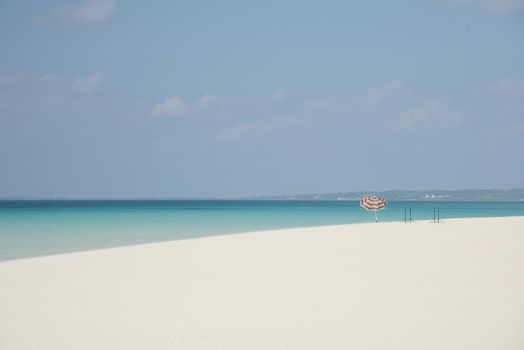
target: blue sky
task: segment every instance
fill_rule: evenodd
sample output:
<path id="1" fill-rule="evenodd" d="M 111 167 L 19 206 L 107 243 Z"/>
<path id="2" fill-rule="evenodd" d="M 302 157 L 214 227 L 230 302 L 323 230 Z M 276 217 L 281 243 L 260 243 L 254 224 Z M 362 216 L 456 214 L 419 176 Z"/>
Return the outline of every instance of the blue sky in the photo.
<path id="1" fill-rule="evenodd" d="M 155 2 L 102 0 L 0 2 L 0 197 L 211 197 L 399 189 L 524 188 L 524 0 L 470 0 L 384 1 L 159 1 Z"/>

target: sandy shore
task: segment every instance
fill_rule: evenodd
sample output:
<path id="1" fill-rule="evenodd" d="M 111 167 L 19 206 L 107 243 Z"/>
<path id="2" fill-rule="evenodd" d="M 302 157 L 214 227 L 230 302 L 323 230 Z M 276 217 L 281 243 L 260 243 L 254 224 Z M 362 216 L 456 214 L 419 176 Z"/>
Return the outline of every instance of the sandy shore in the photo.
<path id="1" fill-rule="evenodd" d="M 349 349 L 520 350 L 524 349 L 524 217 L 448 220 L 444 225 L 419 222 L 415 224 L 383 223 L 280 230 L 152 244 L 5 262 L 0 263 L 0 350 L 67 349 Z"/>

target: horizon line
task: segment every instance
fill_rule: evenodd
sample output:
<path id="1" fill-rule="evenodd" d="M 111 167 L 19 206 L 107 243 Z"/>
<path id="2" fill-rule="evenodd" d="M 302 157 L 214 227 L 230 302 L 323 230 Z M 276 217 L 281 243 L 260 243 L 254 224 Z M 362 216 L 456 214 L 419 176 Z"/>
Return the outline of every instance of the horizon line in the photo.
<path id="1" fill-rule="evenodd" d="M 334 195 L 339 193 L 340 195 L 369 193 L 410 192 L 429 192 L 428 194 L 432 194 L 431 192 L 450 192 L 473 191 L 524 191 L 524 188 L 466 188 L 464 189 L 455 189 L 451 190 L 447 189 L 418 189 L 414 190 L 402 189 L 380 190 L 363 190 L 351 191 L 329 192 L 315 192 L 295 194 L 252 195 L 214 197 L 210 196 L 194 197 L 178 197 L 132 196 L 108 197 L 68 196 L 0 196 L 0 201 L 13 200 L 93 200 L 160 200 L 222 200 L 248 200 L 265 199 L 288 197 Z M 307 201 L 312 199 L 303 199 Z"/>

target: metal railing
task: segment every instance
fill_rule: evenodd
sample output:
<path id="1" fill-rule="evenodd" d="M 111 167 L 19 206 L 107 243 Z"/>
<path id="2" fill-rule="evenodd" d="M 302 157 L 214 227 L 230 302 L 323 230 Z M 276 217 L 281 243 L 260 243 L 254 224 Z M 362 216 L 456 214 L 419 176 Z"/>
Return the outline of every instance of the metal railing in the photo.
<path id="1" fill-rule="evenodd" d="M 406 223 L 411 223 L 415 222 L 413 215 L 413 211 L 412 208 L 404 208 L 404 217 L 403 222 Z M 433 208 L 433 220 L 432 218 L 430 222 L 435 223 L 441 223 L 440 214 L 440 208 Z M 409 212 L 409 217 L 408 215 Z"/>

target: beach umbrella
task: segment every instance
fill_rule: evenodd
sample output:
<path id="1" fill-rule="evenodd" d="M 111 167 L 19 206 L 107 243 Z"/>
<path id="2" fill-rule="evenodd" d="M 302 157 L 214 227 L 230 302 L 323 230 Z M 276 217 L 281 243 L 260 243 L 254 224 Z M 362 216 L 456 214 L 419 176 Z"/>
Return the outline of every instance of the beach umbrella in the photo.
<path id="1" fill-rule="evenodd" d="M 360 206 L 368 211 L 373 211 L 375 214 L 375 221 L 378 222 L 377 212 L 386 208 L 388 201 L 385 199 L 378 196 L 372 195 L 364 197 L 363 197 L 360 202 Z"/>

